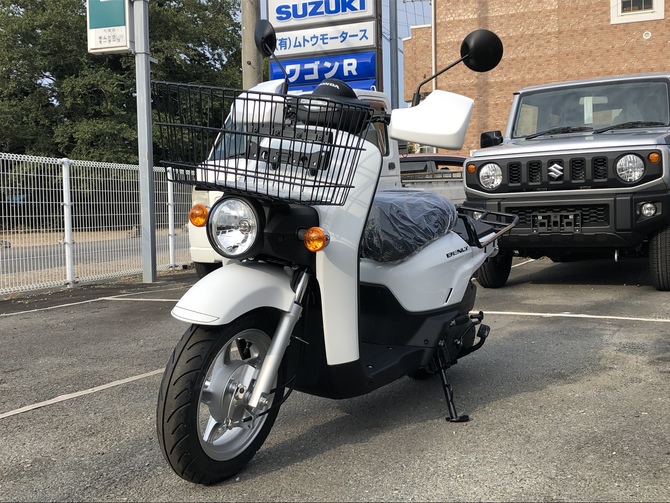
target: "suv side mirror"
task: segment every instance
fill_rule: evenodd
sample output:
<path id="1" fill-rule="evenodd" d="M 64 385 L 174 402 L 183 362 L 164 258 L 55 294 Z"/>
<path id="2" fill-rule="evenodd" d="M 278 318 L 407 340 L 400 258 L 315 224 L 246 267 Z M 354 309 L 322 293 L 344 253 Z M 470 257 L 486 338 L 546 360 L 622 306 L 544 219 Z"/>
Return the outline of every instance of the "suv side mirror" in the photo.
<path id="1" fill-rule="evenodd" d="M 493 146 L 499 145 L 503 142 L 503 137 L 501 131 L 488 131 L 490 132 L 485 132 L 480 135 L 480 147 L 485 148 Z"/>

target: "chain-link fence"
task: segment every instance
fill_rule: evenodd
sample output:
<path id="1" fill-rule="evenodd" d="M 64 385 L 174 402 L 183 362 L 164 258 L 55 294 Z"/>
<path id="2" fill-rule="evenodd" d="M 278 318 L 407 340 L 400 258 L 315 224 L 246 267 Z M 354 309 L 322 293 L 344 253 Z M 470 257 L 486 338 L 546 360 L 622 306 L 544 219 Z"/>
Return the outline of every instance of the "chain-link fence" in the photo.
<path id="1" fill-rule="evenodd" d="M 139 166 L 18 155 L 0 153 L 0 295 L 12 293 L 142 273 L 139 174 Z M 168 181 L 165 168 L 154 167 L 156 210 L 156 262 L 158 271 L 180 267 L 189 262 L 187 221 L 190 204 L 190 187 Z"/>

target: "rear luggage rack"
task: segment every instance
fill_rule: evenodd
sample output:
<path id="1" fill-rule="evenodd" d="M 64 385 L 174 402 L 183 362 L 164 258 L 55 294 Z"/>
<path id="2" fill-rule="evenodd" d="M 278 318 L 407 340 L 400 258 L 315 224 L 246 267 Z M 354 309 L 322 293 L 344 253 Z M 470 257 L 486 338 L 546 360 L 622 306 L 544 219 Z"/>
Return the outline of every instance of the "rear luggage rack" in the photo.
<path id="1" fill-rule="evenodd" d="M 464 206 L 457 206 L 459 219 L 464 223 L 468 239 L 468 244 L 481 248 L 485 247 L 492 243 L 501 236 L 512 229 L 518 223 L 518 217 L 512 214 L 500 212 L 491 211 L 480 208 L 475 208 Z"/>

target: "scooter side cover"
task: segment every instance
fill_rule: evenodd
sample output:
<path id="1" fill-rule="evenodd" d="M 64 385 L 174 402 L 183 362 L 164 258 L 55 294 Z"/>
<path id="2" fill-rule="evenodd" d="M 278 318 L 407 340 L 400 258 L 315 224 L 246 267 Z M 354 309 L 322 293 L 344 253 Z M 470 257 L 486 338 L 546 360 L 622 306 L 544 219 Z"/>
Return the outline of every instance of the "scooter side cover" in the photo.
<path id="1" fill-rule="evenodd" d="M 492 247 L 481 249 L 469 245 L 455 233 L 451 232 L 429 244 L 403 261 L 382 263 L 369 259 L 361 259 L 360 270 L 361 282 L 387 286 L 403 307 L 410 312 L 419 312 L 433 310 L 460 303 L 468 286 L 470 278 L 492 252 Z"/>
<path id="2" fill-rule="evenodd" d="M 256 262 L 230 263 L 208 274 L 191 287 L 172 310 L 172 316 L 184 322 L 205 325 L 221 325 L 229 323 L 245 313 L 260 307 L 269 307 L 287 311 L 291 308 L 295 295 L 290 286 L 290 273 L 278 267 Z"/>

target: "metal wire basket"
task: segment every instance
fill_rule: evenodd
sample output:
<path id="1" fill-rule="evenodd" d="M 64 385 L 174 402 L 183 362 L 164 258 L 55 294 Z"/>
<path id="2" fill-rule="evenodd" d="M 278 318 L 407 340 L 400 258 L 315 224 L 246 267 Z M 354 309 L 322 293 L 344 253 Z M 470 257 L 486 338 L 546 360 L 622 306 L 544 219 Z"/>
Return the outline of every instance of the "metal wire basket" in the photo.
<path id="1" fill-rule="evenodd" d="M 159 136 L 159 156 L 161 163 L 170 167 L 170 180 L 206 189 L 251 194 L 260 198 L 312 205 L 342 205 L 347 199 L 373 109 L 361 104 L 342 103 L 314 96 L 285 95 L 165 82 L 153 82 L 153 103 Z"/>

